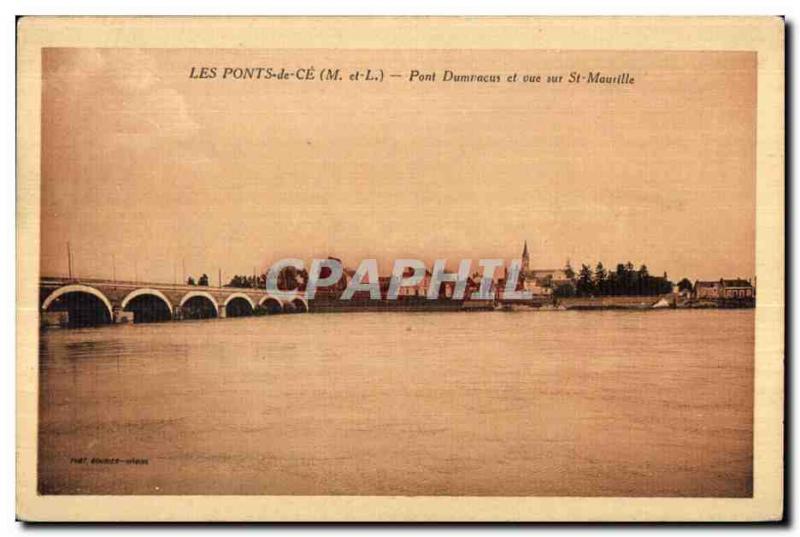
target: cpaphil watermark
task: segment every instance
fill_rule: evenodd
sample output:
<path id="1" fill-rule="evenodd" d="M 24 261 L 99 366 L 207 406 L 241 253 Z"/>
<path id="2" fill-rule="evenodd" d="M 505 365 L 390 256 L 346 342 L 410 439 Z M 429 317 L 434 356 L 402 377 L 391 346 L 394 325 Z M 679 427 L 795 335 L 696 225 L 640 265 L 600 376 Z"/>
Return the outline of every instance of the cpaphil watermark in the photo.
<path id="1" fill-rule="evenodd" d="M 380 277 L 377 259 L 363 259 L 355 270 L 346 270 L 341 261 L 335 258 L 313 259 L 308 267 L 301 258 L 284 258 L 271 265 L 266 277 L 266 291 L 275 297 L 288 300 L 301 296 L 311 301 L 321 289 L 340 289 L 339 300 L 352 300 L 356 295 L 374 300 L 396 300 L 405 296 L 416 296 L 434 300 L 448 299 L 461 300 L 468 298 L 480 300 L 492 300 L 501 295 L 504 300 L 530 300 L 533 293 L 524 289 L 521 259 L 512 260 L 507 267 L 504 260 L 495 258 L 481 259 L 474 266 L 471 259 L 460 260 L 457 272 L 446 272 L 446 259 L 437 259 L 430 270 L 422 260 L 407 258 L 395 260 L 391 276 L 387 278 Z"/>

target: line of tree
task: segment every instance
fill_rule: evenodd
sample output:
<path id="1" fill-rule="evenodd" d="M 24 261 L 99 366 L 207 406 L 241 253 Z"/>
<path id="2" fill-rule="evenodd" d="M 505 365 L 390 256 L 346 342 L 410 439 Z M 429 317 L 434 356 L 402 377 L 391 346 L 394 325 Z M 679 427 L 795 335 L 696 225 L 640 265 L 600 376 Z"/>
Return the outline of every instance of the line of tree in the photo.
<path id="1" fill-rule="evenodd" d="M 192 286 L 209 286 L 209 278 L 207 274 L 203 273 L 196 282 L 192 275 L 187 278 L 186 284 Z"/>
<path id="2" fill-rule="evenodd" d="M 658 295 L 672 292 L 673 286 L 666 273 L 661 276 L 652 276 L 649 272 L 647 266 L 642 264 L 637 270 L 631 262 L 617 264 L 616 270 L 608 270 L 602 262 L 598 262 L 593 269 L 590 265 L 582 264 L 580 270 L 576 273 L 568 263 L 564 270 L 571 283 L 559 286 L 555 291 L 557 296 L 609 296 L 632 295 Z"/>
<path id="3" fill-rule="evenodd" d="M 245 288 L 264 288 L 266 284 L 266 274 L 261 274 L 256 276 L 252 275 L 234 275 L 224 287 Z"/>
<path id="4" fill-rule="evenodd" d="M 565 274 L 570 283 L 558 285 L 554 291 L 555 295 L 560 297 L 581 296 L 657 295 L 671 293 L 674 285 L 668 278 L 666 272 L 660 277 L 650 275 L 646 265 L 642 264 L 637 270 L 631 262 L 617 264 L 616 270 L 611 271 L 606 269 L 602 262 L 598 262 L 592 270 L 590 265 L 583 264 L 577 273 L 568 262 L 564 269 Z M 304 270 L 298 271 L 292 267 L 286 267 L 278 275 L 278 288 L 286 290 L 297 289 L 304 290 L 309 274 Z M 257 275 L 234 275 L 225 286 L 235 288 L 264 288 L 266 284 L 266 273 Z M 682 278 L 678 284 L 678 290 L 691 292 L 694 286 L 688 278 Z M 188 285 L 208 286 L 208 276 L 204 273 L 197 282 L 190 276 L 187 281 Z M 477 286 L 480 279 L 480 273 L 475 273 L 468 283 L 468 287 Z M 323 272 L 320 277 L 328 277 Z"/>
<path id="5" fill-rule="evenodd" d="M 278 290 L 293 290 L 295 289 L 304 290 L 308 279 L 308 274 L 306 270 L 298 270 L 291 266 L 283 268 L 278 274 L 277 283 Z M 255 288 L 264 289 L 266 286 L 266 274 L 263 273 L 255 276 L 251 275 L 234 275 L 225 286 L 235 288 Z M 322 277 L 326 277 L 328 268 L 324 267 L 320 275 Z"/>

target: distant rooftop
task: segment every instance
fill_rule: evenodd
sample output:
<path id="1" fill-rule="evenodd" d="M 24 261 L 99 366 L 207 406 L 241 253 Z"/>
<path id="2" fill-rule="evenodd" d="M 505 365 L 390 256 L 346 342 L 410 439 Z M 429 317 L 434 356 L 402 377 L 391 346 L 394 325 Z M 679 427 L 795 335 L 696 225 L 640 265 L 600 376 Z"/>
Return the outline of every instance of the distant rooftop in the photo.
<path id="1" fill-rule="evenodd" d="M 739 278 L 734 279 L 724 279 L 709 281 L 697 281 L 695 285 L 697 287 L 715 287 L 721 285 L 725 287 L 752 287 L 751 282 L 747 280 Z"/>

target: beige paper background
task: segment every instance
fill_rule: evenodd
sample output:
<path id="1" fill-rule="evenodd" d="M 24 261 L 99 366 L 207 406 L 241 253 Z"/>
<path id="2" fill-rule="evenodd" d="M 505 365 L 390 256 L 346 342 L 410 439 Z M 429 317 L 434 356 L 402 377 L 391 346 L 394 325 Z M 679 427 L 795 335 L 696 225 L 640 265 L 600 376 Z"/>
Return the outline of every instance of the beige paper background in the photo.
<path id="1" fill-rule="evenodd" d="M 783 20 L 775 18 L 414 18 L 303 18 L 259 19 L 227 18 L 159 19 L 27 18 L 20 21 L 18 60 L 18 200 L 17 514 L 25 520 L 750 520 L 780 517 L 782 496 L 783 314 L 784 293 L 783 180 Z M 756 271 L 759 287 L 756 329 L 754 456 L 754 495 L 752 499 L 521 498 L 208 496 L 153 497 L 119 496 L 36 496 L 37 306 L 39 263 L 41 52 L 42 47 L 231 48 L 478 49 L 684 50 L 757 51 L 758 63 L 756 242 Z"/>

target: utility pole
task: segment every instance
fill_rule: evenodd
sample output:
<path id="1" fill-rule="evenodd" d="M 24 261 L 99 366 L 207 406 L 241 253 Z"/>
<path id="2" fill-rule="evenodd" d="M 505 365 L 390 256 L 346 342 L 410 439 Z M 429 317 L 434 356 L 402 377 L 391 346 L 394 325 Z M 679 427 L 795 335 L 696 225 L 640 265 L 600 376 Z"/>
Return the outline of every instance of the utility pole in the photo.
<path id="1" fill-rule="evenodd" d="M 182 284 L 186 284 L 187 280 L 186 276 L 185 263 L 185 259 L 182 258 Z"/>
<path id="2" fill-rule="evenodd" d="M 116 283 L 115 261 L 115 254 L 112 253 L 112 283 Z"/>
<path id="3" fill-rule="evenodd" d="M 68 264 L 68 276 L 71 281 L 73 278 L 72 255 L 71 252 L 71 246 L 69 241 L 67 241 L 66 246 L 67 246 Z"/>
<path id="4" fill-rule="evenodd" d="M 221 269 L 222 268 L 218 268 L 218 287 L 222 287 Z"/>

